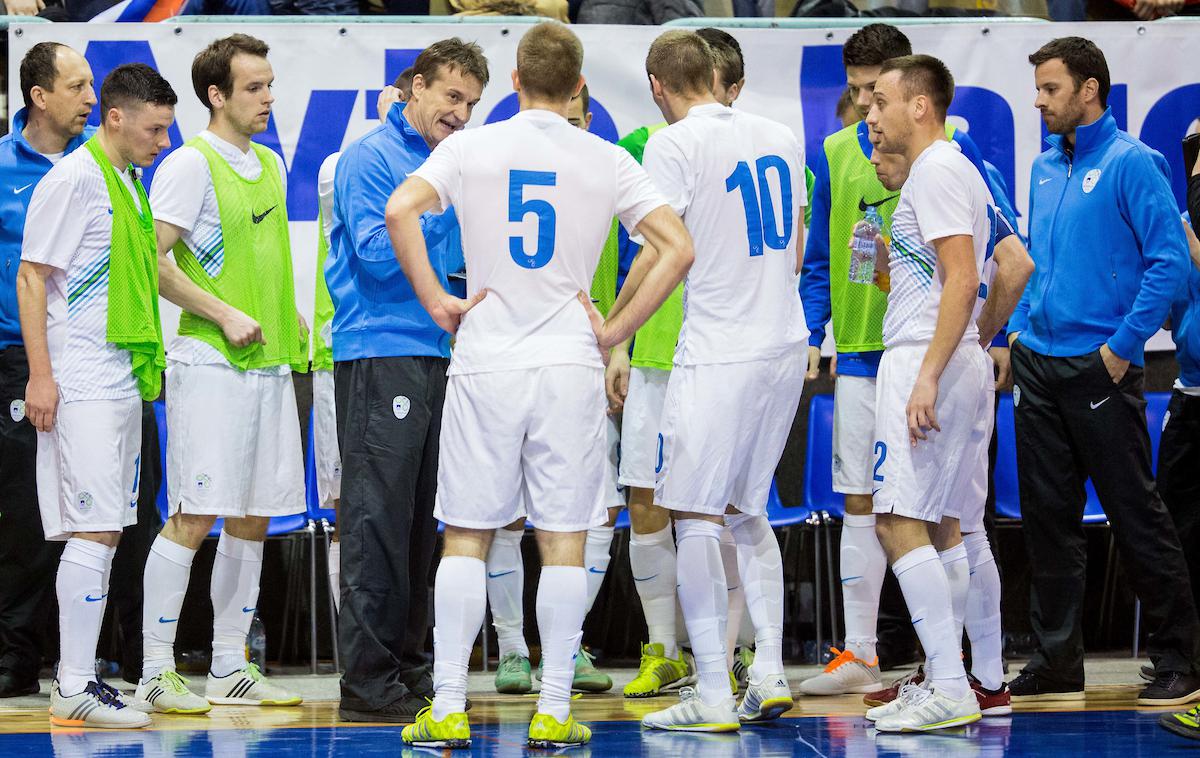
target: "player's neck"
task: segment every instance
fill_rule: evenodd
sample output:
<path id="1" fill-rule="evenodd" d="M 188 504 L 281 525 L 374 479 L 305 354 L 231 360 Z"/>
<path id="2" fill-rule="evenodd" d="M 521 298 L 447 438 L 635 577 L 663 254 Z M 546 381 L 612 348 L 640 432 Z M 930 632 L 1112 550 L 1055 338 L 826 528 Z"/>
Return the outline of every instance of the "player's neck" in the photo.
<path id="1" fill-rule="evenodd" d="M 37 152 L 44 155 L 51 154 L 64 153 L 71 137 L 56 130 L 46 117 L 39 112 L 30 109 L 27 123 L 22 131 L 22 135 L 28 144 Z"/>
<path id="2" fill-rule="evenodd" d="M 663 115 L 669 124 L 675 123 L 685 118 L 693 107 L 719 103 L 710 91 L 696 94 L 677 94 L 670 92 L 664 92 Z"/>
<path id="3" fill-rule="evenodd" d="M 947 141 L 944 122 L 929 126 L 919 125 L 914 129 L 913 138 L 909 143 L 909 148 L 906 152 L 906 158 L 910 167 L 921 154 L 933 144 L 940 141 Z"/>
<path id="4" fill-rule="evenodd" d="M 223 120 L 212 118 L 207 128 L 214 135 L 238 148 L 243 153 L 250 151 L 250 145 L 251 139 L 249 135 L 240 132 Z"/>
<path id="5" fill-rule="evenodd" d="M 106 126 L 102 125 L 96 135 L 99 144 L 102 150 L 109 161 L 119 172 L 124 170 L 132 163 L 121 152 L 111 134 Z"/>
<path id="6" fill-rule="evenodd" d="M 519 94 L 519 111 L 539 110 L 551 112 L 561 116 L 566 120 L 570 102 L 571 101 L 565 100 L 561 102 L 539 98 L 527 98 Z"/>

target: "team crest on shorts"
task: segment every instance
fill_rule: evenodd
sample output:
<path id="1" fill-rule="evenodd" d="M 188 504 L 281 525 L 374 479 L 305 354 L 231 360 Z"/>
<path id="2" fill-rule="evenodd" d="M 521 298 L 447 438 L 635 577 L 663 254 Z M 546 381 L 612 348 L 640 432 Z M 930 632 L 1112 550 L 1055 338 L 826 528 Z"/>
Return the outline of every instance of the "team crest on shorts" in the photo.
<path id="1" fill-rule="evenodd" d="M 1013 404 L 1015 409 L 1019 405 L 1021 397 L 1021 391 L 1018 385 L 1014 384 L 1012 393 L 1013 397 Z"/>
<path id="2" fill-rule="evenodd" d="M 397 419 L 402 420 L 408 416 L 411 406 L 410 400 L 404 396 L 397 396 L 393 399 L 392 406 L 392 411 Z"/>
<path id="3" fill-rule="evenodd" d="M 200 473 L 202 474 L 197 475 L 194 481 L 196 490 L 201 493 L 207 493 L 212 487 L 212 482 L 210 477 L 206 474 Z"/>
<path id="4" fill-rule="evenodd" d="M 1094 189 L 1100 178 L 1102 173 L 1101 169 L 1092 169 L 1085 174 L 1082 184 L 1083 193 L 1088 194 Z"/>
<path id="5" fill-rule="evenodd" d="M 22 399 L 13 399 L 10 404 L 10 416 L 13 421 L 18 423 L 25 418 L 26 413 L 25 406 L 25 401 Z"/>
<path id="6" fill-rule="evenodd" d="M 94 506 L 94 497 L 88 492 L 82 491 L 75 497 L 75 503 L 78 508 L 83 511 L 88 511 Z"/>
<path id="7" fill-rule="evenodd" d="M 834 474 L 839 474 L 842 469 L 842 460 L 839 455 L 835 453 L 832 459 L 832 470 Z"/>

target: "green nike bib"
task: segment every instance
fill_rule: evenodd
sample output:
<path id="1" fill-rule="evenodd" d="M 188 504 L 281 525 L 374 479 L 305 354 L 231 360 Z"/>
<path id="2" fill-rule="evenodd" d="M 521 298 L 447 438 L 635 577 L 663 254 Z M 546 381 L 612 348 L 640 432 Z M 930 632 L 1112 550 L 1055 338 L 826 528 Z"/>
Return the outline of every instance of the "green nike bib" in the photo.
<path id="1" fill-rule="evenodd" d="M 328 253 L 328 246 L 322 214 L 318 214 L 318 245 L 316 265 L 316 276 L 314 306 L 314 319 L 311 333 L 312 347 L 312 370 L 333 370 L 332 348 L 325 339 L 325 331 L 331 322 L 334 310 L 324 274 L 324 268 Z"/>

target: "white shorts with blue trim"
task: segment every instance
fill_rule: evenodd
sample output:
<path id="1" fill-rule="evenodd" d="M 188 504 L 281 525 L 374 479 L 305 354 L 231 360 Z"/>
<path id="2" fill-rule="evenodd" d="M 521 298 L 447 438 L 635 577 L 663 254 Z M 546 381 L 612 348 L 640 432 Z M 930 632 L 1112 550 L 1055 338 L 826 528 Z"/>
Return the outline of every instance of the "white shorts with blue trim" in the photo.
<path id="1" fill-rule="evenodd" d="M 667 370 L 636 366 L 631 368 L 628 392 L 622 412 L 620 469 L 618 482 L 623 486 L 654 490 L 656 484 L 656 470 L 662 464 L 659 459 L 661 423 L 668 382 L 671 372 Z"/>

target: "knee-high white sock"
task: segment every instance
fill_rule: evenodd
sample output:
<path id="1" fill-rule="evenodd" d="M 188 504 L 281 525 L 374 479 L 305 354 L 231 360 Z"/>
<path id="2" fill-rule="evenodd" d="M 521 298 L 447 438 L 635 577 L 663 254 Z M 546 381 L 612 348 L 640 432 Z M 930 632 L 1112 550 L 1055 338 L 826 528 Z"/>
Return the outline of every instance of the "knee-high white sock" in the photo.
<path id="1" fill-rule="evenodd" d="M 967 603 L 965 623 L 972 650 L 972 673 L 986 689 L 993 690 L 999 688 L 1003 681 L 1001 610 L 1001 587 L 999 574 L 986 533 L 977 532 L 963 535 L 963 543 L 966 547 L 970 569 L 970 585 Z"/>
<path id="2" fill-rule="evenodd" d="M 872 514 L 868 515 L 845 514 L 840 546 L 840 570 L 843 595 L 843 607 L 846 632 L 845 645 L 855 657 L 869 664 L 876 662 L 877 626 L 880 595 L 887 568 L 886 556 L 875 530 L 876 517 Z"/>
<path id="3" fill-rule="evenodd" d="M 585 547 L 585 563 L 587 586 L 587 601 L 585 614 L 590 611 L 601 588 L 611 559 L 610 551 L 614 533 L 614 527 L 606 526 L 597 526 L 588 530 Z"/>
<path id="4" fill-rule="evenodd" d="M 936 550 L 929 544 L 904 554 L 892 565 L 912 617 L 914 628 L 926 653 L 926 669 L 934 688 L 951 698 L 960 699 L 970 690 L 961 658 L 961 643 L 954 639 L 955 624 L 952 611 L 949 584 Z"/>
<path id="5" fill-rule="evenodd" d="M 755 628 L 755 656 L 751 676 L 757 682 L 766 677 L 784 673 L 782 656 L 783 586 L 782 558 L 777 538 L 766 517 L 743 514 L 725 516 L 736 543 L 739 570 L 746 595 L 746 606 Z"/>
<path id="6" fill-rule="evenodd" d="M 676 630 L 676 597 L 677 553 L 671 527 L 669 523 L 665 528 L 657 532 L 642 534 L 632 531 L 630 541 L 630 568 L 643 610 L 647 625 L 649 642 L 662 644 L 666 657 L 673 658 L 678 656 Z"/>
<path id="7" fill-rule="evenodd" d="M 468 677 L 468 667 L 472 649 L 483 623 L 487 601 L 485 586 L 486 564 L 478 559 L 462 556 L 447 556 L 442 558 L 436 573 L 434 591 L 434 611 L 435 615 L 434 642 L 435 653 L 433 677 L 435 693 L 432 714 L 436 720 L 443 720 L 448 714 L 464 712 Z"/>
<path id="8" fill-rule="evenodd" d="M 175 667 L 174 647 L 180 614 L 189 582 L 191 567 L 196 551 L 171 541 L 160 534 L 153 543 L 144 569 L 143 630 L 143 665 L 142 682 L 149 681 L 165 669 Z"/>
<path id="9" fill-rule="evenodd" d="M 210 595 L 214 611 L 213 642 L 211 673 L 217 677 L 227 676 L 246 667 L 246 641 L 256 608 L 259 594 L 264 542 L 240 539 L 222 531 L 218 541 L 210 585 Z"/>
<path id="10" fill-rule="evenodd" d="M 746 607 L 746 597 L 737 562 L 737 548 L 730 528 L 726 527 L 722 532 L 720 547 L 722 562 L 727 584 L 727 622 L 725 639 L 727 668 L 732 669 L 739 636 Z"/>
<path id="11" fill-rule="evenodd" d="M 340 542 L 334 541 L 330 543 L 328 557 L 328 569 L 330 590 L 336 610 L 340 613 Z"/>
<path id="12" fill-rule="evenodd" d="M 582 624 L 587 611 L 585 597 L 589 581 L 584 567 L 547 566 L 542 569 L 537 595 L 537 617 L 542 649 L 542 683 L 538 706 L 538 713 L 551 715 L 560 722 L 565 722 L 569 714 L 571 687 L 574 674 L 574 656 L 582 636 Z"/>
<path id="13" fill-rule="evenodd" d="M 523 604 L 524 570 L 521 547 L 524 530 L 497 529 L 487 556 L 486 569 L 487 600 L 491 608 L 493 624 L 497 637 L 500 658 L 514 652 L 528 658 L 529 652 L 523 633 Z"/>
<path id="14" fill-rule="evenodd" d="M 732 698 L 724 648 L 727 617 L 727 585 L 721 561 L 720 544 L 722 525 L 698 519 L 682 519 L 676 522 L 679 597 L 697 667 L 699 697 L 708 705 L 718 705 Z"/>
<path id="15" fill-rule="evenodd" d="M 88 682 L 96 679 L 95 663 L 97 645 L 102 622 L 105 593 L 104 579 L 116 550 L 99 543 L 78 538 L 70 538 L 62 553 L 56 579 L 56 591 L 59 607 L 60 659 L 58 674 L 60 692 L 64 695 L 74 695 L 83 691 Z"/>
<path id="16" fill-rule="evenodd" d="M 946 574 L 951 598 L 952 611 L 955 625 L 955 638 L 961 646 L 970 582 L 970 570 L 967 551 L 965 544 L 961 543 L 938 554 Z"/>

